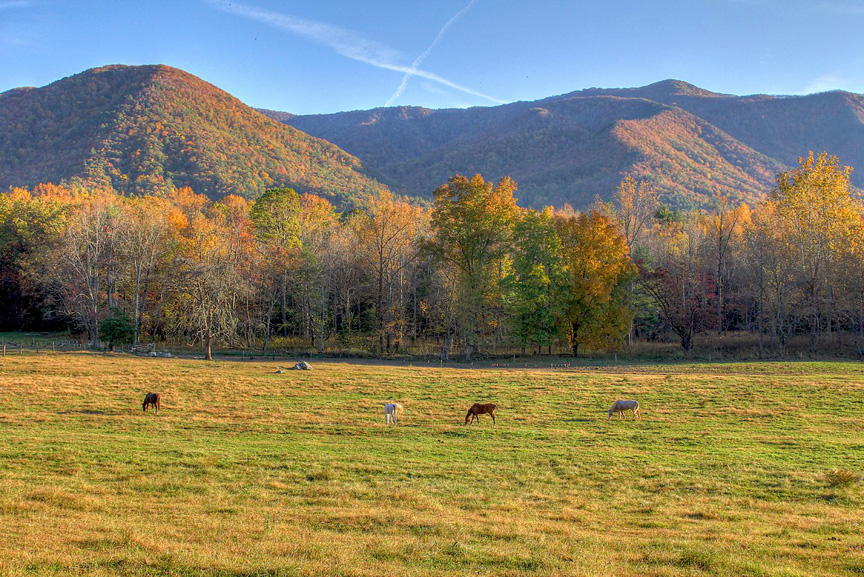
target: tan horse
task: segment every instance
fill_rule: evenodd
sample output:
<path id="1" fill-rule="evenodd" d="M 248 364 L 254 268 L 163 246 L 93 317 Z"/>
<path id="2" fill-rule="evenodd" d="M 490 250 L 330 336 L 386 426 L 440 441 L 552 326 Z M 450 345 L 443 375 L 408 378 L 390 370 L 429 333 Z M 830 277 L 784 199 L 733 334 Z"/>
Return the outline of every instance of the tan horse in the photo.
<path id="1" fill-rule="evenodd" d="M 495 426 L 496 419 L 495 414 L 497 407 L 495 404 L 489 403 L 485 404 L 475 403 L 469 410 L 465 418 L 465 425 L 469 425 L 469 418 L 473 424 L 475 418 L 479 424 L 479 415 L 484 414 L 489 414 L 493 420 L 493 426 Z"/>
<path id="2" fill-rule="evenodd" d="M 146 393 L 144 401 L 142 407 L 144 412 L 146 412 L 149 405 L 153 407 L 157 414 L 159 410 L 161 405 L 161 396 L 156 393 Z"/>

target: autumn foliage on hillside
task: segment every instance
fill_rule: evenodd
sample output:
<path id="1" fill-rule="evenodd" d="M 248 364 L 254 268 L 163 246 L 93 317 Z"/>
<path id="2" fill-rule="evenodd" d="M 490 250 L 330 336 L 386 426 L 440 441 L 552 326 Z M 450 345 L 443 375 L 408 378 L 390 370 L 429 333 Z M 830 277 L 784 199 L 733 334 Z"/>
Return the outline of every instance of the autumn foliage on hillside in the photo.
<path id="1" fill-rule="evenodd" d="M 613 192 L 614 202 L 595 204 L 590 210 L 521 208 L 516 203 L 517 182 L 505 177 L 496 182 L 456 175 L 437 188 L 428 210 L 406 203 L 387 192 L 363 198 L 356 210 L 340 214 L 326 198 L 283 187 L 269 189 L 254 202 L 234 194 L 215 201 L 184 187 L 159 196 L 123 196 L 112 190 L 41 185 L 0 194 L 0 329 L 67 328 L 94 344 L 196 343 L 209 355 L 213 347 L 267 348 L 289 345 L 323 353 L 334 350 L 394 354 L 408 351 L 470 359 L 495 353 L 618 350 L 632 338 L 677 340 L 684 351 L 693 350 L 700 335 L 746 330 L 758 336 L 761 354 L 783 356 L 790 338 L 807 334 L 811 348 L 864 355 L 864 204 L 850 186 L 850 169 L 831 156 L 809 154 L 795 170 L 781 172 L 768 199 L 750 206 L 718 193 L 711 209 L 682 211 L 661 204 L 653 184 L 630 175 Z"/>
<path id="2" fill-rule="evenodd" d="M 855 166 L 864 158 L 864 96 L 839 92 L 797 97 L 750 96 L 742 97 L 713 93 L 679 81 L 663 81 L 637 89 L 590 89 L 535 101 L 460 110 L 433 110 L 405 107 L 320 115 L 279 117 L 284 122 L 334 143 L 362 160 L 368 172 L 400 194 L 425 196 L 452 173 L 481 173 L 493 178 L 510 176 L 520 183 L 520 201 L 533 208 L 568 203 L 580 209 L 588 208 L 597 196 L 607 202 L 624 173 L 651 181 L 663 202 L 682 208 L 710 208 L 717 194 L 751 204 L 765 198 L 774 185 L 774 174 L 795 165 L 802 150 L 832 150 L 844 164 Z M 864 189 L 864 169 L 852 174 L 852 184 Z"/>
<path id="3" fill-rule="evenodd" d="M 384 188 L 360 173 L 360 161 L 335 146 L 265 117 L 219 89 L 183 71 L 164 66 L 111 66 L 93 69 L 37 89 L 17 89 L 0 95 L 0 189 L 16 186 L 33 186 L 41 182 L 108 189 L 125 194 L 165 194 L 184 185 L 213 199 L 232 194 L 252 199 L 271 187 L 290 186 L 304 192 L 312 192 L 346 205 Z"/>

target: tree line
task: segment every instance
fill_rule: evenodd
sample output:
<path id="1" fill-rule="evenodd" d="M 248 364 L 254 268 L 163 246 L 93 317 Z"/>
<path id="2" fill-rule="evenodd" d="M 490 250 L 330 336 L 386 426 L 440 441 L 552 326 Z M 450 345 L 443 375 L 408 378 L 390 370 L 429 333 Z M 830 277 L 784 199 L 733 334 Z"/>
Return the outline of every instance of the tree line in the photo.
<path id="1" fill-rule="evenodd" d="M 41 184 L 30 189 L 14 188 L 0 196 L 0 329 L 69 328 L 95 346 L 162 342 L 203 347 L 209 359 L 214 346 L 265 349 L 304 346 L 318 351 L 341 350 L 383 355 L 422 351 L 468 359 L 495 353 L 540 353 L 618 350 L 633 338 L 652 339 L 673 335 L 687 352 L 698 335 L 746 330 L 758 335 L 760 353 L 782 356 L 791 337 L 807 334 L 811 347 L 840 345 L 864 354 L 864 204 L 849 183 L 850 169 L 828 154 L 810 154 L 797 168 L 779 174 L 771 194 L 757 206 L 736 205 L 718 193 L 710 210 L 674 210 L 661 204 L 649 182 L 625 177 L 609 203 L 597 202 L 588 210 L 520 208 L 516 203 L 517 184 L 508 177 L 494 183 L 458 175 L 437 189 L 429 207 L 421 207 L 385 193 L 368 197 L 358 208 L 341 214 L 325 198 L 284 188 L 268 189 L 254 202 L 231 194 L 216 202 L 185 187 L 156 196 L 125 196 L 110 191 Z"/>

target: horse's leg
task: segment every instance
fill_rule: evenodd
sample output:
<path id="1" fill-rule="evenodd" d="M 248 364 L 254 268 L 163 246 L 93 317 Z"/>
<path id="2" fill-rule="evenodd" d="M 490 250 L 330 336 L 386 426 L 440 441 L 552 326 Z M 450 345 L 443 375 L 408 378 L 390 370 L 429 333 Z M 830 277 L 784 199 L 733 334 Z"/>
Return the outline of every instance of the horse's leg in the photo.
<path id="1" fill-rule="evenodd" d="M 493 421 L 493 427 L 495 426 L 496 422 L 495 416 L 494 412 L 489 414 L 492 417 Z"/>

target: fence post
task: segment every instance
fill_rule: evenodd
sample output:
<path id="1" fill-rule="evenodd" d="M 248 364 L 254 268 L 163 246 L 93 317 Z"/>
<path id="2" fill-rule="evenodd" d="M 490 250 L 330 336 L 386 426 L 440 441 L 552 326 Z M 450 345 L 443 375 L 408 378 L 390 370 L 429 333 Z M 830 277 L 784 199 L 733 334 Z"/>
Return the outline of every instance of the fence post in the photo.
<path id="1" fill-rule="evenodd" d="M 56 350 L 55 343 L 56 342 L 52 341 L 52 353 L 56 353 Z"/>

